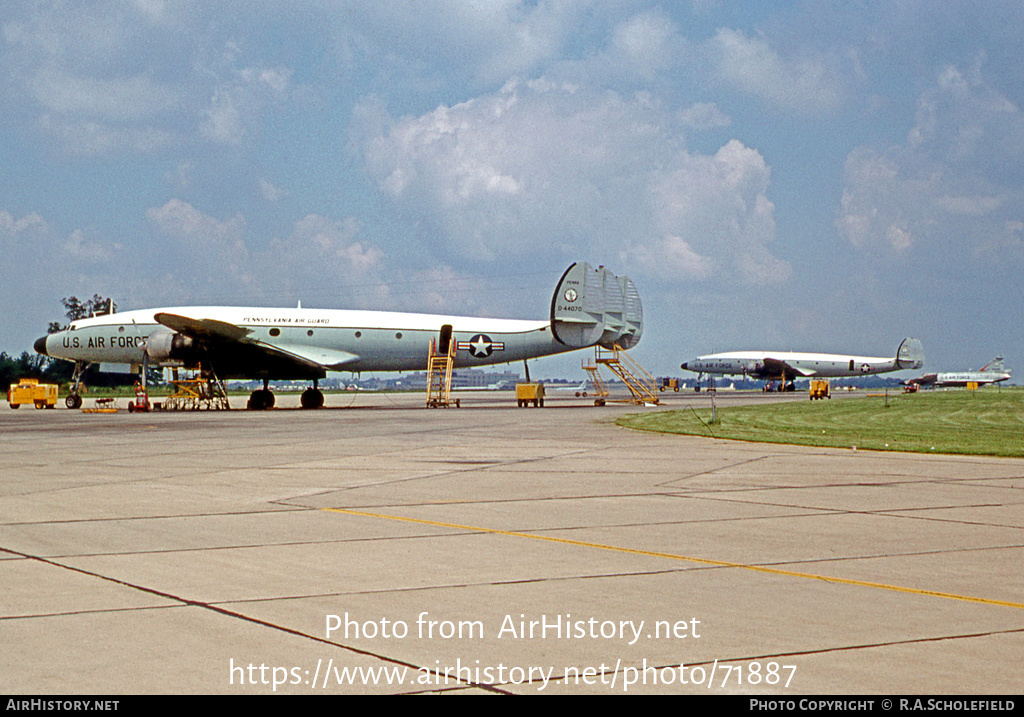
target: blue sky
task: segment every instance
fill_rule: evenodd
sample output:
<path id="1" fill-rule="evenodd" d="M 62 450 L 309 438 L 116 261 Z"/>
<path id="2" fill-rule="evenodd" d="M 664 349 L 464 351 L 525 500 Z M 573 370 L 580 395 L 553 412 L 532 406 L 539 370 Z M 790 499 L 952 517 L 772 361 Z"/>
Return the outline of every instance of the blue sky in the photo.
<path id="1" fill-rule="evenodd" d="M 70 0 L 4 3 L 0 10 L 0 313 L 0 350 L 19 355 L 62 314 L 62 296 L 112 295 L 122 310 L 170 305 L 210 304 L 406 310 L 517 318 L 543 318 L 560 272 L 577 260 L 631 276 L 645 304 L 645 336 L 633 354 L 656 375 L 677 375 L 679 363 L 704 352 L 758 348 L 891 355 L 905 335 L 923 340 L 930 370 L 976 369 L 1002 351 L 1012 369 L 1024 353 L 1021 277 L 1024 254 L 1024 63 L 1024 5 L 1018 2 L 814 2 L 467 1 Z M 579 373 L 579 356 L 542 362 L 554 375 Z"/>

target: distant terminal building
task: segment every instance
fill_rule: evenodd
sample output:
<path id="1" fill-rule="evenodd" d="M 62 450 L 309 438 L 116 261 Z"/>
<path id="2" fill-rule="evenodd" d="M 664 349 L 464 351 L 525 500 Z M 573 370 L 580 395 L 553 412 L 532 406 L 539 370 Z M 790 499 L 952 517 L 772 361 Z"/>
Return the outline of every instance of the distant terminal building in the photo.
<path id="1" fill-rule="evenodd" d="M 452 375 L 452 389 L 495 389 L 502 388 L 513 389 L 516 383 L 521 380 L 520 373 L 508 371 L 500 372 L 492 372 L 479 369 L 456 369 Z M 401 387 L 408 389 L 426 389 L 427 381 L 427 372 L 418 372 L 416 373 L 404 374 L 400 380 Z"/>

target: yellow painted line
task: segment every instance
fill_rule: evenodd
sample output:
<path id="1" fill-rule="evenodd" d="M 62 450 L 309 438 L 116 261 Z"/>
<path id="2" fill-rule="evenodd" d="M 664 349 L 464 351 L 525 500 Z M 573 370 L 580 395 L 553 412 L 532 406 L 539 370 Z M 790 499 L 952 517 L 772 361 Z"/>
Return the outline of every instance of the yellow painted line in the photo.
<path id="1" fill-rule="evenodd" d="M 323 508 L 324 511 L 363 517 L 367 517 L 426 525 L 521 538 L 651 557 L 690 562 L 711 566 L 736 568 L 774 575 L 816 580 L 832 583 L 879 589 L 908 594 L 921 595 L 974 603 L 1024 609 L 1024 603 L 997 600 L 867 581 L 855 580 L 739 563 L 701 558 L 654 551 L 650 551 L 535 534 L 481 527 L 338 508 Z"/>

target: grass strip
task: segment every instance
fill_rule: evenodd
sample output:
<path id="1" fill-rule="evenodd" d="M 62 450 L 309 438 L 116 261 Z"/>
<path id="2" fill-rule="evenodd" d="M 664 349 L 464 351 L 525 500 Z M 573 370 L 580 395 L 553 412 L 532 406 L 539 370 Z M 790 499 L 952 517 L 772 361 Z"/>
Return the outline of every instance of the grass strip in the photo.
<path id="1" fill-rule="evenodd" d="M 1000 390 L 958 391 L 933 391 L 914 394 L 896 394 L 818 401 L 770 403 L 760 405 L 716 407 L 717 421 L 711 423 L 711 409 L 685 409 L 635 414 L 619 418 L 618 425 L 634 429 L 748 441 L 868 450 L 1024 457 L 1024 390 L 1004 388 Z"/>

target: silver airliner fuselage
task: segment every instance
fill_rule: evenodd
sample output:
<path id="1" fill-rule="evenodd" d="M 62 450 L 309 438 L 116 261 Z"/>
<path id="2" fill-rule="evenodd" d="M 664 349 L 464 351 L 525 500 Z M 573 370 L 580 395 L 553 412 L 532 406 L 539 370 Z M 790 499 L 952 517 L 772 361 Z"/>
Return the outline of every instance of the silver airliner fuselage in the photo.
<path id="1" fill-rule="evenodd" d="M 219 307 L 176 307 L 153 310 L 136 310 L 74 321 L 67 330 L 46 336 L 35 343 L 37 351 L 53 357 L 97 363 L 142 364 L 145 359 L 157 363 L 173 364 L 174 331 L 155 316 L 200 316 L 203 320 L 227 323 L 244 331 L 247 341 L 272 345 L 281 352 L 305 359 L 321 368 L 295 361 L 293 372 L 259 368 L 247 363 L 226 361 L 219 372 L 222 378 L 256 378 L 271 372 L 274 379 L 303 378 L 329 370 L 353 372 L 423 370 L 430 340 L 437 337 L 443 325 L 451 326 L 451 337 L 456 343 L 456 367 L 503 363 L 574 350 L 551 335 L 550 322 L 369 311 Z"/>

